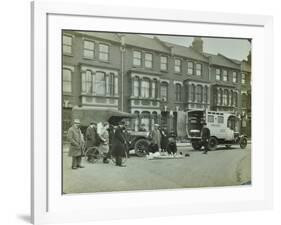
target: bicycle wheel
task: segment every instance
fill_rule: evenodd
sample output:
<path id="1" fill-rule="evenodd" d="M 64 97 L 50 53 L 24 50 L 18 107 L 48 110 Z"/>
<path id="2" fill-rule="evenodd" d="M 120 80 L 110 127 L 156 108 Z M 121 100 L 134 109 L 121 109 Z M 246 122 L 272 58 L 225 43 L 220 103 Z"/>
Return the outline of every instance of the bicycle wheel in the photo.
<path id="1" fill-rule="evenodd" d="M 92 147 L 88 149 L 87 150 L 85 154 L 86 158 L 87 156 L 87 161 L 91 163 L 95 163 L 102 158 L 102 157 L 98 149 L 96 148 L 98 147 Z"/>

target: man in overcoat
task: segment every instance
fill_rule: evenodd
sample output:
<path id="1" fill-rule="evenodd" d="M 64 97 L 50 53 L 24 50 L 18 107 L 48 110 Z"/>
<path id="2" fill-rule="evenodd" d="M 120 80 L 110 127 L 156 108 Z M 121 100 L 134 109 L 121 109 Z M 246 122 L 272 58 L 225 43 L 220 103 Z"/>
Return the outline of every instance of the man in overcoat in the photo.
<path id="1" fill-rule="evenodd" d="M 203 123 L 203 127 L 201 131 L 201 137 L 202 145 L 204 146 L 204 150 L 203 154 L 207 154 L 208 150 L 208 145 L 210 137 L 210 132 L 209 128 L 208 128 L 206 123 Z"/>
<path id="2" fill-rule="evenodd" d="M 72 169 L 83 168 L 84 168 L 81 164 L 82 152 L 83 154 L 84 141 L 82 133 L 79 127 L 80 125 L 80 121 L 79 119 L 75 119 L 73 123 L 73 126 L 69 128 L 67 136 L 67 138 L 70 143 L 70 147 L 68 155 L 71 157 L 72 157 Z"/>
<path id="3" fill-rule="evenodd" d="M 151 142 L 153 146 L 152 146 L 154 150 L 155 151 L 159 151 L 159 149 L 161 145 L 161 134 L 159 129 L 159 125 L 158 124 L 154 124 L 154 128 L 151 132 L 150 137 L 151 135 Z"/>
<path id="4" fill-rule="evenodd" d="M 92 121 L 91 120 L 90 125 L 86 130 L 86 135 L 85 133 L 86 141 L 86 149 L 92 148 L 94 147 L 98 147 L 99 144 L 97 131 L 97 126 L 96 128 L 97 123 L 94 121 Z M 91 157 L 93 156 L 89 155 L 86 157 L 88 157 L 87 160 L 90 161 L 91 161 Z"/>
<path id="5" fill-rule="evenodd" d="M 126 139 L 124 134 L 125 122 L 123 121 L 121 121 L 115 131 L 112 140 L 112 154 L 115 158 L 116 162 L 116 166 L 122 167 L 126 165 L 122 165 L 122 157 L 125 157 L 126 145 Z"/>

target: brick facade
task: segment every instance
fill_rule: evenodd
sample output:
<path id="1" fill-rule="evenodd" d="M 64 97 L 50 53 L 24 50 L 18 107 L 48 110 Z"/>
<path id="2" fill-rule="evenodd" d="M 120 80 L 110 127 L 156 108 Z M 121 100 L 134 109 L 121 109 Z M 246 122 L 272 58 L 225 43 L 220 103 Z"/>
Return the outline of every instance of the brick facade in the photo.
<path id="1" fill-rule="evenodd" d="M 110 33 L 63 31 L 63 48 L 63 91 L 64 129 L 68 126 L 71 120 L 71 110 L 72 106 L 111 108 L 132 113 L 136 115 L 132 129 L 138 130 L 139 124 L 143 124 L 150 130 L 154 123 L 158 123 L 171 129 L 177 129 L 177 113 L 193 109 L 204 109 L 230 111 L 240 115 L 250 117 L 250 83 L 251 69 L 247 62 L 230 59 L 220 54 L 213 55 L 202 52 L 203 48 L 203 41 L 199 38 L 195 38 L 190 48 L 165 42 L 156 37 L 152 39 L 138 35 Z M 241 84 L 242 74 L 245 74 L 245 83 Z M 247 103 L 242 103 L 242 96 Z M 220 69 L 220 80 L 218 75 Z"/>

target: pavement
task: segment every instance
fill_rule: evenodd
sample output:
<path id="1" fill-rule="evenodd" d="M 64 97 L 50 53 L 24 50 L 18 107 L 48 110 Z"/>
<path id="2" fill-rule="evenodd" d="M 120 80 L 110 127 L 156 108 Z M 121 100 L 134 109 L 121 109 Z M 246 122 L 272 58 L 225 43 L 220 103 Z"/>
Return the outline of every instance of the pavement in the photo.
<path id="1" fill-rule="evenodd" d="M 187 153 L 191 156 L 178 159 L 169 159 L 149 160 L 144 157 L 142 158 L 133 155 L 126 161 L 126 167 L 116 167 L 112 162 L 108 164 L 104 164 L 100 161 L 94 164 L 89 163 L 83 160 L 85 168 L 76 170 L 70 168 L 71 162 L 71 158 L 64 152 L 63 161 L 63 189 L 64 193 L 86 193 L 101 192 L 124 191 L 149 190 L 184 188 L 206 187 L 231 186 L 251 183 L 251 144 L 249 144 L 246 149 L 241 149 L 233 146 L 230 150 L 223 147 L 204 155 L 201 151 L 195 151 L 189 146 L 178 146 L 178 152 Z"/>

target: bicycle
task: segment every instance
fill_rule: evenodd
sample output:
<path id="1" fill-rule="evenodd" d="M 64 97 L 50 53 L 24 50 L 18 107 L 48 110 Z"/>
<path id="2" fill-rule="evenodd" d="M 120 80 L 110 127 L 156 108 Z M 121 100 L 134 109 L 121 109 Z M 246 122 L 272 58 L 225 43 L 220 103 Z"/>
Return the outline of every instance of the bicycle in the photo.
<path id="1" fill-rule="evenodd" d="M 102 159 L 104 159 L 105 156 L 107 156 L 107 160 L 108 159 L 114 164 L 116 163 L 115 158 L 112 154 L 111 152 L 107 153 L 101 153 L 98 146 L 94 146 L 89 148 L 88 147 L 85 151 L 84 149 L 84 155 L 87 159 L 86 160 L 91 163 L 96 163 Z M 128 156 L 126 151 L 124 148 L 124 157 L 122 157 L 122 164 L 124 164 L 127 160 Z"/>

